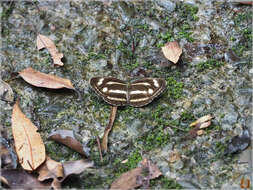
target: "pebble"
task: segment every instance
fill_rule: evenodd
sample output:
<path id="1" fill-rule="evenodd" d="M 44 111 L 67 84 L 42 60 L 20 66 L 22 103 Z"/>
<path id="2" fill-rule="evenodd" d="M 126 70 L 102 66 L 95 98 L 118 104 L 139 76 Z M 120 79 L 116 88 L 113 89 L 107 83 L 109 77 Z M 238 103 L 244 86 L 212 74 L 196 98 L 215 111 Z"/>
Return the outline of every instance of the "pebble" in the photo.
<path id="1" fill-rule="evenodd" d="M 0 95 L 1 99 L 6 101 L 9 102 L 13 102 L 14 100 L 14 96 L 12 88 L 9 86 L 9 84 L 1 80 L 0 81 Z"/>
<path id="2" fill-rule="evenodd" d="M 173 12 L 175 10 L 176 6 L 176 4 L 170 0 L 158 0 L 157 3 L 159 5 L 166 9 L 168 12 Z"/>

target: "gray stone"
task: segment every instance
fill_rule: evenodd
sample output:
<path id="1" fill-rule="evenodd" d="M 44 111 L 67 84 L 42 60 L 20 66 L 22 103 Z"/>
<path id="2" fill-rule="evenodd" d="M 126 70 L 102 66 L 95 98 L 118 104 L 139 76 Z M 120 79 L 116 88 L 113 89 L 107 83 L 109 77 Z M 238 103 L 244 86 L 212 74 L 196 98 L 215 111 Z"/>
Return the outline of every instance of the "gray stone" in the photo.
<path id="1" fill-rule="evenodd" d="M 176 162 L 172 164 L 172 166 L 173 168 L 178 170 L 183 168 L 184 166 L 184 164 L 182 160 L 177 160 Z"/>
<path id="2" fill-rule="evenodd" d="M 223 123 L 226 123 L 231 125 L 235 123 L 236 123 L 238 117 L 238 113 L 237 113 L 234 105 L 230 104 L 224 107 L 224 109 L 225 115 L 223 119 L 222 120 Z"/>
<path id="3" fill-rule="evenodd" d="M 175 10 L 176 6 L 176 4 L 170 0 L 159 0 L 157 1 L 158 5 L 159 5 L 166 9 L 168 12 L 171 12 Z"/>
<path id="4" fill-rule="evenodd" d="M 250 164 L 251 163 L 252 149 L 250 148 L 248 148 L 242 152 L 239 157 L 239 162 L 242 163 L 249 163 Z"/>
<path id="5" fill-rule="evenodd" d="M 9 102 L 13 102 L 14 98 L 14 95 L 12 89 L 9 85 L 10 84 L 8 84 L 0 79 L 0 95 L 1 99 L 6 101 Z"/>

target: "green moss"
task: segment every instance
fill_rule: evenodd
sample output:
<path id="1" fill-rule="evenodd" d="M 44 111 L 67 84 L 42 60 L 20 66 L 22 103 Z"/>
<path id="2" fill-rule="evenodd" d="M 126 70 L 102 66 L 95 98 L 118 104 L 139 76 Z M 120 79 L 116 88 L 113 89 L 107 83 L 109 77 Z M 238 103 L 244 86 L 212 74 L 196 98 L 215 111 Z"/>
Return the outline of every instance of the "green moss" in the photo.
<path id="1" fill-rule="evenodd" d="M 246 40 L 248 40 L 252 41 L 252 28 L 246 28 L 242 30 L 243 36 Z"/>
<path id="2" fill-rule="evenodd" d="M 132 51 L 128 46 L 128 44 L 123 44 L 125 43 L 121 41 L 119 45 L 116 46 L 116 49 L 120 50 L 124 55 L 125 56 L 128 58 L 131 58 L 133 56 L 133 52 Z"/>
<path id="3" fill-rule="evenodd" d="M 233 17 L 234 22 L 237 27 L 238 33 L 241 35 L 238 41 L 232 48 L 232 49 L 239 57 L 243 56 L 243 52 L 246 51 L 248 51 L 252 49 L 252 22 L 251 24 L 252 16 L 252 12 L 250 9 L 249 11 L 245 11 L 237 14 Z M 251 60 L 250 57 L 249 59 Z"/>
<path id="4" fill-rule="evenodd" d="M 117 114 L 123 116 L 124 116 L 122 121 L 121 122 L 122 124 L 126 124 L 133 121 L 131 120 L 134 118 L 140 119 L 138 120 L 144 119 L 149 116 L 148 115 L 149 113 L 142 112 L 138 109 L 140 108 L 136 108 L 129 106 L 125 107 L 121 109 L 118 109 Z"/>
<path id="5" fill-rule="evenodd" d="M 163 46 L 164 46 L 165 43 L 172 41 L 174 41 L 174 37 L 172 36 L 174 36 L 172 31 L 168 31 L 164 33 L 159 33 L 157 37 L 159 40 L 159 44 L 158 42 L 156 46 L 159 48 Z"/>
<path id="6" fill-rule="evenodd" d="M 12 13 L 15 7 L 15 2 L 9 1 L 5 1 L 7 2 L 1 2 L 1 6 L 3 9 L 1 12 L 1 20 L 3 21 L 4 19 L 8 19 L 8 18 Z"/>
<path id="7" fill-rule="evenodd" d="M 141 142 L 144 151 L 148 151 L 153 149 L 159 147 L 163 146 L 168 143 L 169 139 L 169 135 L 165 129 L 165 127 L 169 125 L 169 119 L 164 117 L 164 112 L 168 110 L 168 109 L 166 106 L 158 105 L 155 110 L 151 114 L 151 119 L 155 122 L 157 126 L 155 127 L 147 133 L 146 133 L 141 137 L 137 140 Z"/>
<path id="8" fill-rule="evenodd" d="M 233 46 L 232 49 L 236 55 L 240 57 L 241 56 L 244 54 L 242 53 L 248 49 L 245 47 L 245 46 L 237 44 L 238 45 Z"/>
<path id="9" fill-rule="evenodd" d="M 138 24 L 134 26 L 138 29 L 143 29 L 145 31 L 149 31 L 150 29 L 149 25 L 147 24 L 139 24 L 138 26 Z"/>
<path id="10" fill-rule="evenodd" d="M 173 23 L 173 27 L 172 27 L 165 32 L 157 34 L 157 38 L 158 40 L 156 45 L 158 48 L 162 47 L 166 43 L 172 41 L 178 40 L 185 39 L 189 42 L 193 42 L 194 40 L 192 36 L 192 26 L 194 26 L 195 25 L 191 23 L 198 21 L 197 12 L 198 12 L 198 8 L 199 7 L 188 4 L 181 3 L 177 3 L 177 7 L 175 11 L 179 15 L 175 18 L 175 22 Z M 167 17 L 163 20 L 165 20 L 165 25 L 170 24 L 169 20 L 171 20 Z M 176 33 L 173 32 L 175 28 L 176 28 L 178 32 Z"/>
<path id="11" fill-rule="evenodd" d="M 216 158 L 222 158 L 224 154 L 226 148 L 225 144 L 226 146 L 227 143 L 216 142 L 215 147 L 216 154 Z"/>
<path id="12" fill-rule="evenodd" d="M 183 30 L 179 31 L 176 35 L 176 39 L 179 39 L 177 40 L 184 38 L 189 42 L 193 42 L 194 40 L 191 36 L 193 32 L 185 30 Z"/>
<path id="13" fill-rule="evenodd" d="M 132 48 L 132 44 L 131 43 L 129 44 L 125 44 L 125 43 L 121 41 L 119 45 L 116 46 L 116 49 L 120 50 L 120 51 L 122 54 L 125 60 L 130 60 L 128 61 L 123 63 L 122 65 L 127 71 L 131 71 L 136 68 L 140 65 L 136 60 L 136 54 L 135 56 L 134 52 Z M 137 40 L 136 38 L 135 40 Z"/>
<path id="14" fill-rule="evenodd" d="M 94 52 L 89 52 L 87 56 L 88 61 L 89 60 L 93 59 L 91 60 L 105 59 L 107 58 L 107 56 L 103 54 Z"/>
<path id="15" fill-rule="evenodd" d="M 128 169 L 132 169 L 137 167 L 138 163 L 142 160 L 142 157 L 139 151 L 137 150 L 135 150 L 135 151 L 131 153 L 131 154 L 128 158 L 128 160 L 126 164 L 126 166 Z"/>
<path id="16" fill-rule="evenodd" d="M 198 7 L 190 4 L 182 3 L 183 4 L 179 4 L 179 7 L 178 5 L 177 9 L 179 12 L 181 16 L 182 17 L 186 17 L 190 20 L 195 21 L 198 19 L 196 15 L 198 11 Z"/>
<path id="17" fill-rule="evenodd" d="M 219 125 L 217 125 L 213 127 L 214 130 L 221 131 L 222 129 L 223 128 Z"/>
<path id="18" fill-rule="evenodd" d="M 134 151 L 133 151 L 127 159 L 127 162 L 124 164 L 121 163 L 122 160 L 120 159 L 116 159 L 113 164 L 113 172 L 115 175 L 115 177 L 119 177 L 122 173 L 126 172 L 137 167 L 139 162 L 142 160 L 142 157 L 139 150 L 138 149 Z"/>
<path id="19" fill-rule="evenodd" d="M 247 12 L 243 12 L 236 14 L 233 18 L 233 19 L 236 25 L 240 25 L 241 23 L 245 21 L 250 21 L 251 23 L 252 15 L 252 11 L 245 11 Z"/>
<path id="20" fill-rule="evenodd" d="M 139 63 L 137 62 L 133 63 L 130 63 L 124 64 L 124 66 L 127 70 L 131 71 L 138 67 L 139 65 Z"/>
<path id="21" fill-rule="evenodd" d="M 181 114 L 180 121 L 187 122 L 191 123 L 192 122 L 196 119 L 195 118 L 192 112 L 190 111 L 185 111 Z"/>
<path id="22" fill-rule="evenodd" d="M 145 151 L 148 151 L 153 149 L 159 147 L 163 146 L 167 144 L 169 140 L 169 135 L 168 133 L 164 131 L 163 127 L 158 127 L 153 131 L 149 132 L 149 134 L 148 135 L 143 137 L 142 139 L 144 147 L 143 145 L 143 147 Z"/>
<path id="23" fill-rule="evenodd" d="M 160 177 L 150 181 L 150 185 L 152 187 L 150 188 L 159 186 L 163 189 L 182 189 L 183 187 L 174 180 L 166 178 L 165 176 L 162 176 Z"/>
<path id="24" fill-rule="evenodd" d="M 83 157 L 78 153 L 76 152 L 64 145 L 51 141 L 45 144 L 47 155 L 49 155 L 52 159 L 57 161 L 72 160 L 74 159 L 75 160 L 81 159 Z"/>
<path id="25" fill-rule="evenodd" d="M 177 99 L 181 97 L 183 93 L 183 89 L 184 85 L 182 82 L 178 82 L 173 78 L 175 77 L 168 77 L 167 80 L 167 85 L 168 97 L 172 99 Z"/>
<path id="26" fill-rule="evenodd" d="M 220 67 L 224 65 L 224 62 L 213 59 L 210 59 L 205 62 L 201 62 L 196 65 L 196 68 L 198 72 L 203 71 L 207 69 L 212 69 Z"/>

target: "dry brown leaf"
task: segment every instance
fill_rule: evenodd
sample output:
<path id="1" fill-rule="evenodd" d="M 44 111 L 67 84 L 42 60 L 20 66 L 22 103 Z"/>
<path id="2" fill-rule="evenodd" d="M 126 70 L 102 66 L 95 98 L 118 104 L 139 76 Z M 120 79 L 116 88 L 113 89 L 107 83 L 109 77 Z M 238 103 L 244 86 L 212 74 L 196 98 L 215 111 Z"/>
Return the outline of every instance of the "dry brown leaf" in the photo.
<path id="1" fill-rule="evenodd" d="M 208 122 L 201 123 L 199 127 L 199 129 L 201 129 L 209 127 L 211 125 L 211 121 L 206 121 Z"/>
<path id="2" fill-rule="evenodd" d="M 213 118 L 209 113 L 208 115 L 206 115 L 198 119 L 192 123 L 191 122 L 190 127 L 195 126 L 198 124 L 200 124 L 210 120 Z"/>
<path id="3" fill-rule="evenodd" d="M 150 179 L 153 179 L 158 177 L 161 175 L 162 175 L 157 166 L 150 161 L 146 159 L 145 158 L 142 162 L 142 167 L 139 167 L 131 170 L 125 173 L 124 173 L 117 179 L 112 183 L 110 189 L 118 189 L 125 190 L 132 189 L 138 187 L 143 184 L 143 181 L 146 180 L 149 182 Z M 142 176 L 142 174 L 146 172 L 147 170 L 148 172 L 148 176 Z M 142 180 L 141 182 L 137 179 L 141 179 Z"/>
<path id="4" fill-rule="evenodd" d="M 157 166 L 154 164 L 149 160 L 145 158 L 144 158 L 142 162 L 141 162 L 143 170 L 144 169 L 146 169 L 147 168 L 149 172 L 150 179 L 153 179 L 159 177 L 161 174 L 162 176 L 162 174 Z"/>
<path id="5" fill-rule="evenodd" d="M 101 147 L 102 150 L 106 152 L 107 152 L 108 148 L 108 136 L 111 130 L 114 123 L 115 117 L 116 119 L 117 106 L 111 106 L 111 111 L 108 125 L 105 130 L 104 133 L 102 140 Z"/>
<path id="6" fill-rule="evenodd" d="M 52 187 L 55 189 L 59 189 L 61 188 L 61 184 L 66 178 L 67 177 L 72 174 L 79 174 L 83 172 L 86 169 L 90 167 L 93 167 L 93 162 L 85 160 L 68 161 L 63 163 L 57 162 L 53 160 L 48 156 L 47 155 L 47 159 L 37 170 L 38 175 L 39 173 L 38 179 L 39 181 L 43 181 L 51 179 L 53 179 L 51 186 Z"/>
<path id="7" fill-rule="evenodd" d="M 48 156 L 45 162 L 37 169 L 37 173 L 39 174 L 38 179 L 40 181 L 44 181 L 49 179 L 53 179 L 53 181 L 51 183 L 51 187 L 53 187 L 55 189 L 59 189 L 61 188 L 61 184 L 60 179 L 61 181 L 64 177 L 64 170 L 62 164 L 53 160 Z"/>
<path id="8" fill-rule="evenodd" d="M 214 118 L 209 114 L 207 115 L 206 115 L 198 119 L 192 123 L 191 122 L 190 126 L 194 126 L 194 128 L 190 130 L 188 134 L 189 134 L 189 136 L 193 138 L 194 137 L 199 136 L 204 134 L 204 130 L 201 130 L 208 127 L 211 125 L 211 120 Z"/>
<path id="9" fill-rule="evenodd" d="M 60 190 L 61 188 L 61 182 L 56 178 L 54 178 L 51 184 L 51 190 L 53 188 L 55 190 Z"/>
<path id="10" fill-rule="evenodd" d="M 204 130 L 198 130 L 197 133 L 198 137 L 199 136 L 204 134 Z"/>
<path id="11" fill-rule="evenodd" d="M 49 139 L 63 144 L 78 152 L 83 155 L 85 155 L 85 153 L 83 149 L 83 145 L 78 141 L 76 140 L 74 136 L 73 131 L 69 130 L 56 130 L 49 135 Z"/>
<path id="12" fill-rule="evenodd" d="M 37 180 L 36 176 L 27 172 L 23 170 L 13 169 L 8 169 L 6 170 L 2 169 L 1 172 L 1 178 L 2 182 L 8 186 L 12 189 L 50 189 L 50 182 L 47 182 L 43 183 Z"/>
<path id="13" fill-rule="evenodd" d="M 61 180 L 64 176 L 64 170 L 62 164 L 53 160 L 48 156 L 45 162 L 37 169 L 38 175 L 39 173 L 38 180 L 41 181 L 42 181 L 53 178 L 53 179 L 55 178 L 59 180 Z"/>
<path id="14" fill-rule="evenodd" d="M 51 55 L 54 63 L 56 65 L 62 66 L 64 65 L 62 61 L 61 62 L 61 58 L 63 58 L 63 54 L 58 52 L 58 51 L 55 45 L 52 40 L 47 37 L 43 35 L 39 34 L 37 37 L 37 46 L 38 50 L 42 49 L 43 48 L 47 48 Z"/>
<path id="15" fill-rule="evenodd" d="M 13 133 L 16 152 L 18 156 L 19 160 L 19 162 L 24 169 L 30 171 L 34 170 L 42 164 L 45 160 L 46 156 L 45 151 L 45 147 L 39 133 L 37 131 L 37 127 L 23 114 L 18 105 L 17 101 L 13 108 L 12 117 L 12 133 Z"/>
<path id="16" fill-rule="evenodd" d="M 126 190 L 138 187 L 139 186 L 140 186 L 136 181 L 137 176 L 140 176 L 142 172 L 142 168 L 136 168 L 124 173 L 117 179 L 112 183 L 110 189 L 117 189 Z"/>
<path id="17" fill-rule="evenodd" d="M 175 64 L 177 63 L 179 59 L 181 54 L 182 54 L 182 50 L 178 43 L 179 42 L 173 41 L 175 42 L 169 42 L 165 44 L 162 48 L 162 51 L 164 55 L 168 60 L 173 62 Z"/>
<path id="18" fill-rule="evenodd" d="M 79 174 L 86 170 L 86 169 L 94 166 L 94 163 L 91 161 L 85 160 L 81 159 L 83 160 L 69 161 L 65 162 L 62 164 L 64 169 L 64 178 L 60 181 L 62 181 L 67 177 L 70 175 L 75 174 Z"/>
<path id="19" fill-rule="evenodd" d="M 75 90 L 70 80 L 58 77 L 54 75 L 42 73 L 31 68 L 27 68 L 20 72 L 19 73 L 22 78 L 27 82 L 37 87 L 42 87 L 46 88 L 55 89 L 66 88 Z"/>

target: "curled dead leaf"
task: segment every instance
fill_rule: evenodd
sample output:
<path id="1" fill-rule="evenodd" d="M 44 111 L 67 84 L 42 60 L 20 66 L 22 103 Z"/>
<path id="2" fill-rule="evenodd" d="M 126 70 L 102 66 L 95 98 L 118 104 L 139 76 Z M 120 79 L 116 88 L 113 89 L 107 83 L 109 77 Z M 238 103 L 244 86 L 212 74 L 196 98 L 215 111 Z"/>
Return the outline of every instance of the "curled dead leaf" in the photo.
<path id="1" fill-rule="evenodd" d="M 206 115 L 198 119 L 192 123 L 191 122 L 190 126 L 194 126 L 194 128 L 189 131 L 189 136 L 193 138 L 194 137 L 201 135 L 205 134 L 204 133 L 204 130 L 201 130 L 208 127 L 211 125 L 211 120 L 214 118 L 209 114 L 207 115 Z"/>
<path id="2" fill-rule="evenodd" d="M 208 115 L 206 115 L 198 119 L 192 123 L 191 122 L 190 127 L 195 126 L 198 124 L 200 124 L 210 120 L 213 118 L 209 113 Z"/>
<path id="3" fill-rule="evenodd" d="M 204 134 L 204 130 L 198 130 L 197 133 L 198 137 L 199 136 Z"/>
<path id="4" fill-rule="evenodd" d="M 1 172 L 1 182 L 2 182 L 10 188 L 13 189 L 49 189 L 51 185 L 50 186 L 50 182 L 45 182 L 45 183 L 38 181 L 38 180 L 35 175 L 27 172 L 23 170 L 17 169 L 6 169 L 8 170 L 2 169 Z"/>
<path id="5" fill-rule="evenodd" d="M 61 188 L 61 184 L 60 179 L 61 181 L 64 177 L 64 170 L 62 164 L 53 160 L 48 156 L 45 162 L 37 169 L 37 173 L 39 174 L 38 179 L 41 182 L 49 179 L 53 179 L 53 181 L 51 183 L 51 187 L 56 190 Z"/>
<path id="6" fill-rule="evenodd" d="M 149 184 L 149 180 L 152 179 L 159 177 L 162 174 L 156 165 L 151 162 L 150 160 L 144 159 L 143 159 L 142 163 L 141 161 L 142 167 L 138 167 L 122 174 L 121 176 L 112 183 L 110 189 L 117 189 L 126 190 L 135 188 L 145 184 Z M 147 173 L 145 172 L 148 171 L 148 176 L 143 176 L 143 173 Z"/>
<path id="7" fill-rule="evenodd" d="M 94 162 L 92 161 L 90 161 L 82 159 L 82 160 L 71 161 L 67 161 L 62 164 L 64 169 L 64 178 L 60 181 L 62 181 L 67 177 L 70 175 L 75 174 L 79 174 L 86 170 L 86 169 L 94 166 Z"/>
<path id="8" fill-rule="evenodd" d="M 56 130 L 49 135 L 49 139 L 63 144 L 69 147 L 77 152 L 78 152 L 83 155 L 87 155 L 86 154 L 84 151 L 83 146 L 80 142 L 75 139 L 73 131 L 69 130 Z"/>
<path id="9" fill-rule="evenodd" d="M 135 188 L 139 186 L 140 186 L 136 181 L 137 176 L 141 175 L 142 171 L 142 168 L 136 168 L 124 173 L 117 179 L 112 183 L 110 189 L 120 189 L 125 190 Z"/>
<path id="10" fill-rule="evenodd" d="M 63 163 L 58 162 L 53 160 L 48 156 L 47 155 L 47 159 L 37 170 L 38 175 L 39 173 L 38 180 L 41 181 L 47 181 L 50 179 L 52 179 L 53 180 L 51 184 L 51 186 L 55 189 L 60 189 L 61 187 L 61 183 L 69 176 L 73 174 L 79 174 L 86 170 L 87 168 L 95 166 L 93 165 L 95 164 L 91 161 L 85 160 L 67 161 Z"/>
<path id="11" fill-rule="evenodd" d="M 48 179 L 55 178 L 59 180 L 61 180 L 64 176 L 64 172 L 62 164 L 53 160 L 48 156 L 47 156 L 46 160 L 37 170 L 37 171 L 39 174 L 38 179 L 39 181 L 43 181 Z"/>
<path id="12" fill-rule="evenodd" d="M 37 127 L 23 114 L 18 105 L 18 102 L 16 102 L 13 108 L 12 117 L 12 131 L 14 139 L 15 146 L 16 152 L 18 156 L 19 162 L 24 169 L 30 171 L 34 170 L 40 166 L 45 160 L 46 156 L 45 151 L 45 147 L 43 143 L 42 139 L 40 135 L 37 131 Z"/>
<path id="13" fill-rule="evenodd" d="M 43 48 L 47 48 L 51 55 L 54 63 L 55 65 L 62 66 L 64 65 L 62 61 L 61 62 L 61 58 L 63 58 L 63 54 L 58 52 L 58 51 L 55 45 L 52 40 L 47 37 L 43 35 L 39 34 L 37 37 L 37 46 L 38 50 L 42 49 Z"/>
<path id="14" fill-rule="evenodd" d="M 168 60 L 173 62 L 175 64 L 177 63 L 179 59 L 181 54 L 182 54 L 182 49 L 179 45 L 178 42 L 174 41 L 175 42 L 169 42 L 165 44 L 162 48 L 162 51 L 164 55 Z"/>
<path id="15" fill-rule="evenodd" d="M 31 68 L 27 68 L 20 72 L 19 73 L 22 78 L 28 83 L 37 87 L 42 87 L 46 88 L 55 89 L 66 88 L 75 90 L 70 80 L 55 76 L 55 75 L 48 74 L 42 73 Z"/>
<path id="16" fill-rule="evenodd" d="M 209 127 L 211 125 L 211 121 L 206 121 L 208 122 L 201 123 L 199 127 L 199 129 L 201 129 Z"/>

